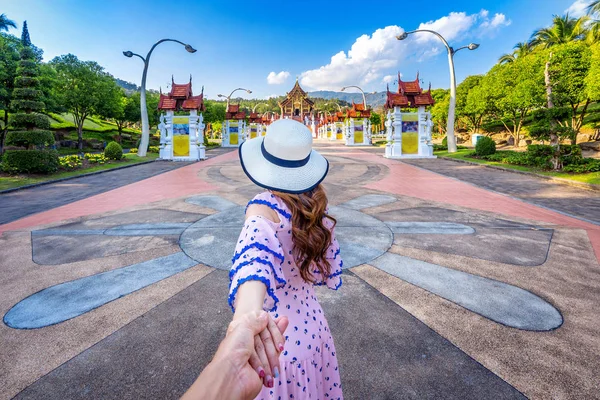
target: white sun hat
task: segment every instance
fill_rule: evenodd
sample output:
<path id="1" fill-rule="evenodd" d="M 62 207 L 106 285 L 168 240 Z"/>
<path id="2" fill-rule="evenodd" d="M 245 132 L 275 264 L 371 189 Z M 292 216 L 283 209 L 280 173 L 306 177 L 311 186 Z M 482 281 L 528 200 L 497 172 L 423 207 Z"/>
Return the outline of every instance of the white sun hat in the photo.
<path id="1" fill-rule="evenodd" d="M 239 155 L 242 168 L 251 181 L 264 188 L 271 190 L 295 194 L 303 193 L 313 189 L 326 177 L 329 167 L 329 163 L 322 155 L 312 149 L 312 133 L 305 125 L 291 119 L 280 119 L 269 125 L 265 136 L 247 140 L 239 146 Z"/>

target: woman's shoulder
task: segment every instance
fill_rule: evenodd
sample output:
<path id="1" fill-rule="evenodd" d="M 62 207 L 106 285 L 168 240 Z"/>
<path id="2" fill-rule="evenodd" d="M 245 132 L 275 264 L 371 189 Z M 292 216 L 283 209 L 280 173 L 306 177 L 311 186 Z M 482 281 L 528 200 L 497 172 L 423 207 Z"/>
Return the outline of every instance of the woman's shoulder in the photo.
<path id="1" fill-rule="evenodd" d="M 283 201 L 277 196 L 269 191 L 265 191 L 256 195 L 253 199 L 248 202 L 246 210 L 250 206 L 255 204 L 258 205 L 262 205 L 268 207 L 277 213 L 280 217 L 281 222 L 290 222 L 292 217 L 290 211 Z"/>

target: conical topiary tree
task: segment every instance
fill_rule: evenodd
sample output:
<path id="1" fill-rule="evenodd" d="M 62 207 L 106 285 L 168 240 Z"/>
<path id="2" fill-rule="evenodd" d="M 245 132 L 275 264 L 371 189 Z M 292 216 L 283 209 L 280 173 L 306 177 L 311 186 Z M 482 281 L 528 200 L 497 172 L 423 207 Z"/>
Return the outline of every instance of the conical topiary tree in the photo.
<path id="1" fill-rule="evenodd" d="M 6 145 L 12 147 L 5 151 L 3 158 L 3 169 L 8 172 L 49 173 L 55 172 L 58 167 L 58 156 L 56 151 L 47 148 L 55 142 L 53 133 L 49 130 L 50 124 L 48 117 L 40 113 L 46 105 L 41 101 L 42 92 L 36 88 L 39 86 L 39 67 L 33 50 L 30 46 L 29 36 L 25 23 L 22 37 L 23 47 L 21 51 L 21 58 L 18 65 L 11 106 L 14 112 L 10 120 L 10 125 L 14 130 L 8 132 L 6 139 Z"/>

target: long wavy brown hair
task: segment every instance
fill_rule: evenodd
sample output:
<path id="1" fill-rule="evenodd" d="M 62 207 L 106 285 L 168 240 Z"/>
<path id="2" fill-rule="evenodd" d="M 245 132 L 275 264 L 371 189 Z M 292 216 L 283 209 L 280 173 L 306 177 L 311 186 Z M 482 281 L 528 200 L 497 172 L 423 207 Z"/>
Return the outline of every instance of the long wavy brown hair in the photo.
<path id="1" fill-rule="evenodd" d="M 292 237 L 294 245 L 293 255 L 300 270 L 301 277 L 307 282 L 315 283 L 315 279 L 311 265 L 315 266 L 323 278 L 329 277 L 331 268 L 325 257 L 332 238 L 332 233 L 324 223 L 325 219 L 332 221 L 334 227 L 337 220 L 325 213 L 328 202 L 325 190 L 320 184 L 311 191 L 300 194 L 293 194 L 274 192 L 277 196 L 281 198 L 290 210 L 292 215 Z"/>

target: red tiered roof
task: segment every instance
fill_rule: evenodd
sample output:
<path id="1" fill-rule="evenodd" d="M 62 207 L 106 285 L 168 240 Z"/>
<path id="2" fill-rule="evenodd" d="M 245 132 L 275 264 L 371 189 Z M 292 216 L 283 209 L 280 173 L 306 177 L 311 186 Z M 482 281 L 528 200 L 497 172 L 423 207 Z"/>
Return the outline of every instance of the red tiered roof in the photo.
<path id="1" fill-rule="evenodd" d="M 419 75 L 417 72 L 417 77 L 415 81 L 403 82 L 398 73 L 398 93 L 393 93 L 389 91 L 389 85 L 387 89 L 387 97 L 385 105 L 385 108 L 430 106 L 435 103 L 431 95 L 431 84 L 427 92 L 425 92 L 420 88 L 419 81 Z"/>
<path id="2" fill-rule="evenodd" d="M 263 118 L 259 116 L 258 113 L 251 113 L 249 117 L 249 122 L 252 123 L 261 123 L 262 119 Z"/>
<path id="3" fill-rule="evenodd" d="M 158 109 L 161 110 L 171 110 L 175 111 L 188 110 L 196 110 L 203 111 L 205 110 L 205 106 L 203 102 L 203 87 L 201 95 L 193 96 L 192 89 L 192 79 L 190 75 L 190 81 L 186 84 L 175 84 L 172 77 L 172 85 L 171 90 L 168 95 L 160 94 Z"/>
<path id="4" fill-rule="evenodd" d="M 227 109 L 225 119 L 233 120 L 233 119 L 237 120 L 241 120 L 246 118 L 246 115 L 244 111 L 240 111 L 240 107 L 239 104 L 234 105 L 230 104 Z"/>
<path id="5" fill-rule="evenodd" d="M 352 118 L 369 118 L 371 113 L 371 109 L 365 109 L 365 107 L 363 103 L 361 103 L 357 104 L 353 102 L 353 106 L 352 109 L 348 110 L 347 113 L 347 117 Z"/>

